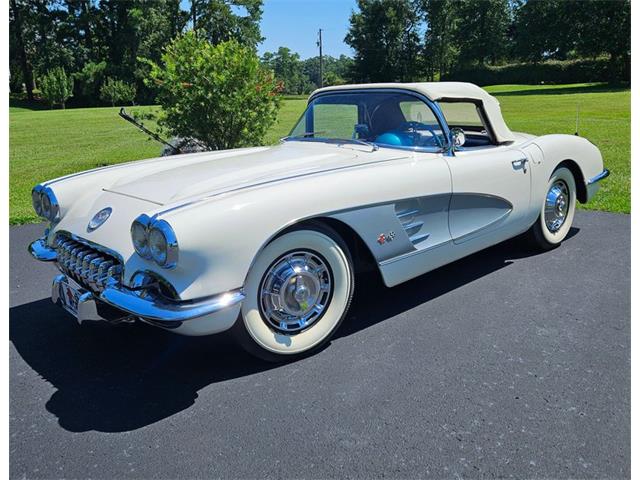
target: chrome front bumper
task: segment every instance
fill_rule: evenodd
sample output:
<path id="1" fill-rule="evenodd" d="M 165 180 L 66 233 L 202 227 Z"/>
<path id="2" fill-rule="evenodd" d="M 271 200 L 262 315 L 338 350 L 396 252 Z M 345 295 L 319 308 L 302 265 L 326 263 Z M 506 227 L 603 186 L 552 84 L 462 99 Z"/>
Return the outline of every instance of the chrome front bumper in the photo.
<path id="1" fill-rule="evenodd" d="M 593 198 L 598 191 L 600 187 L 600 181 L 606 178 L 610 175 L 610 171 L 605 168 L 602 172 L 591 178 L 586 181 L 587 198 L 585 199 L 588 201 Z"/>
<path id="2" fill-rule="evenodd" d="M 112 323 L 132 320 L 136 318 L 160 327 L 179 330 L 185 322 L 196 319 L 203 319 L 205 325 L 182 328 L 186 335 L 199 335 L 213 333 L 229 328 L 239 313 L 240 304 L 246 295 L 239 289 L 198 300 L 173 300 L 161 295 L 153 285 L 130 288 L 115 282 L 110 282 L 102 292 L 94 292 L 80 287 L 79 292 L 77 314 L 77 322 L 90 321 L 106 321 Z M 36 259 L 43 261 L 56 261 L 56 251 L 47 245 L 43 239 L 38 239 L 29 246 L 29 250 Z M 69 282 L 65 274 L 60 274 L 53 279 L 51 300 L 57 304 L 63 304 L 60 300 L 60 284 Z"/>
<path id="3" fill-rule="evenodd" d="M 602 172 L 588 180 L 586 185 L 591 185 L 596 183 L 606 178 L 610 175 L 610 171 L 609 170 L 605 168 Z"/>

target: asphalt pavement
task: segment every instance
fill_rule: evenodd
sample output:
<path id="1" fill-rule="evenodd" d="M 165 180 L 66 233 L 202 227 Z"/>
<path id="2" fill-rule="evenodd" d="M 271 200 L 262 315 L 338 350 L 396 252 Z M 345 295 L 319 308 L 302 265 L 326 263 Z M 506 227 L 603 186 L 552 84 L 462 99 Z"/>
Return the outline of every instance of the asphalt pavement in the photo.
<path id="1" fill-rule="evenodd" d="M 360 279 L 353 308 L 333 341 L 318 354 L 298 362 L 276 366 L 251 358 L 222 335 L 203 338 L 182 337 L 141 324 L 114 326 L 99 324 L 78 326 L 74 319 L 50 302 L 50 281 L 56 271 L 53 265 L 32 261 L 25 247 L 43 231 L 41 225 L 10 228 L 10 471 L 12 478 L 336 478 L 458 478 L 462 477 L 569 478 L 629 478 L 630 468 L 630 216 L 579 211 L 569 237 L 559 249 L 534 255 L 514 239 L 389 290 L 374 275 Z"/>

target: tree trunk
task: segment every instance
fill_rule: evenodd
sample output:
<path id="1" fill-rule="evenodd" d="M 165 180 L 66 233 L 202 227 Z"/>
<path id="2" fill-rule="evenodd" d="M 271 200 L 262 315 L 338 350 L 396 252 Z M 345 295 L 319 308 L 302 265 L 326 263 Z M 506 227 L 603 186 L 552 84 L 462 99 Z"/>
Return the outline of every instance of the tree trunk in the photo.
<path id="1" fill-rule="evenodd" d="M 196 26 L 197 16 L 197 6 L 196 4 L 197 0 L 191 0 L 191 10 L 192 24 L 193 22 L 192 29 L 194 30 L 194 34 L 197 36 Z"/>
<path id="2" fill-rule="evenodd" d="M 92 51 L 93 41 L 91 29 L 90 12 L 90 6 L 88 0 L 83 0 L 80 5 L 81 9 L 81 14 L 82 18 L 81 25 L 84 31 L 85 35 L 85 44 L 91 55 Z"/>

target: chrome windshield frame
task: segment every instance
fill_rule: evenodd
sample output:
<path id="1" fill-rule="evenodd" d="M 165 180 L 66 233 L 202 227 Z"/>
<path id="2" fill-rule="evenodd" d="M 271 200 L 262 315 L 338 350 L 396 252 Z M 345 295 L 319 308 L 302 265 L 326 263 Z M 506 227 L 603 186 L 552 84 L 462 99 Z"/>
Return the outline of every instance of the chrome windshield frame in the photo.
<path id="1" fill-rule="evenodd" d="M 441 147 L 402 146 L 382 144 L 370 142 L 382 148 L 387 148 L 408 151 L 431 153 L 442 153 L 449 156 L 453 154 L 454 149 L 450 140 L 450 129 L 438 104 L 427 97 L 417 92 L 408 89 L 397 87 L 399 88 L 348 88 L 326 91 L 317 93 L 309 97 L 306 108 L 294 125 L 288 136 L 280 140 L 284 142 L 293 141 L 311 141 L 333 143 L 340 140 L 345 141 L 352 139 L 294 137 L 291 134 L 302 118 L 307 115 L 307 111 L 311 103 L 315 100 L 323 96 L 336 95 L 372 93 L 402 93 L 417 98 L 428 106 L 436 118 L 444 137 L 445 144 Z"/>

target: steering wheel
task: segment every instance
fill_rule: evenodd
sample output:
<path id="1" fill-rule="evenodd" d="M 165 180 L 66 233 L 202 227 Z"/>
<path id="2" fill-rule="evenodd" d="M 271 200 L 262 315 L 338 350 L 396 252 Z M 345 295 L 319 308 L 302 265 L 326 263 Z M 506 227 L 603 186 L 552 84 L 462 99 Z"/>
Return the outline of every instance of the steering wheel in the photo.
<path id="1" fill-rule="evenodd" d="M 398 130 L 410 132 L 410 131 L 425 130 L 429 132 L 435 140 L 439 147 L 444 147 L 441 139 L 432 126 L 430 125 L 415 121 L 407 121 L 399 124 Z"/>

